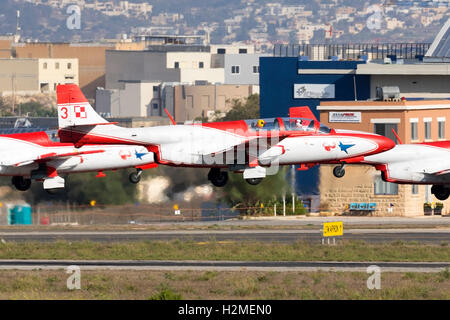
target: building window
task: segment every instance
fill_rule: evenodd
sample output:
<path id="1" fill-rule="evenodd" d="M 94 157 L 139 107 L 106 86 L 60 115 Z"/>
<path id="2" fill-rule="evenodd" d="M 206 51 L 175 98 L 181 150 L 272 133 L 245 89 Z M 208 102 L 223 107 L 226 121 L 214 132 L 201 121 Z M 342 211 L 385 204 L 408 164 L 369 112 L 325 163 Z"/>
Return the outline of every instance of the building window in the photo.
<path id="1" fill-rule="evenodd" d="M 179 62 L 175 62 L 174 64 L 174 68 L 177 69 L 179 68 Z"/>
<path id="2" fill-rule="evenodd" d="M 415 195 L 419 194 L 419 186 L 417 185 L 412 185 L 412 194 Z"/>
<path id="3" fill-rule="evenodd" d="M 374 180 L 374 191 L 375 195 L 397 195 L 398 193 L 398 185 L 394 183 L 392 183 L 386 182 L 382 180 L 381 176 L 376 176 Z"/>
<path id="4" fill-rule="evenodd" d="M 232 66 L 231 69 L 231 73 L 234 74 L 239 74 L 240 72 L 240 66 Z"/>
<path id="5" fill-rule="evenodd" d="M 396 123 L 375 123 L 375 133 L 386 137 L 392 139 L 390 140 L 396 141 L 396 138 L 393 132 L 393 129 L 396 133 L 397 132 L 398 124 Z"/>
<path id="6" fill-rule="evenodd" d="M 416 122 L 412 122 L 410 123 L 411 127 L 411 140 L 414 141 L 418 140 L 418 123 Z"/>
<path id="7" fill-rule="evenodd" d="M 424 128 L 425 140 L 430 140 L 431 138 L 431 120 L 424 120 Z"/>
<path id="8" fill-rule="evenodd" d="M 49 83 L 40 83 L 40 88 L 41 92 L 48 92 L 50 90 L 50 86 Z"/>
<path id="9" fill-rule="evenodd" d="M 153 109 L 158 109 L 158 104 L 156 103 L 153 104 Z"/>
<path id="10" fill-rule="evenodd" d="M 204 68 L 204 62 L 200 61 L 199 64 L 199 68 Z"/>
<path id="11" fill-rule="evenodd" d="M 224 48 L 218 48 L 217 51 L 218 54 L 225 54 L 226 53 L 226 49 Z"/>
<path id="12" fill-rule="evenodd" d="M 240 49 L 239 50 L 239 54 L 246 54 L 247 53 L 247 49 L 243 48 L 242 48 Z"/>
<path id="13" fill-rule="evenodd" d="M 258 72 L 259 74 L 259 66 L 253 66 L 253 73 L 257 74 Z"/>
<path id="14" fill-rule="evenodd" d="M 47 62 L 43 63 L 43 69 L 47 69 L 48 68 L 48 64 L 46 63 Z"/>
<path id="15" fill-rule="evenodd" d="M 443 119 L 438 119 L 438 138 L 441 139 L 445 139 L 445 120 Z"/>
<path id="16" fill-rule="evenodd" d="M 55 65 L 55 69 L 59 69 L 60 65 L 59 62 L 56 62 Z"/>
<path id="17" fill-rule="evenodd" d="M 159 86 L 153 86 L 153 92 L 156 93 L 159 91 Z"/>

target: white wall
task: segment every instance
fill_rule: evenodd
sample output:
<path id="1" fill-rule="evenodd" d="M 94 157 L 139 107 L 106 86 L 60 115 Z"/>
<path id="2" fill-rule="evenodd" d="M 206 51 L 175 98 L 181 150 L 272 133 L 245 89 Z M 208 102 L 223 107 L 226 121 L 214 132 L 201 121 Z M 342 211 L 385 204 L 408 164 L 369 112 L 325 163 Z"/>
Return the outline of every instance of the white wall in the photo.
<path id="1" fill-rule="evenodd" d="M 44 83 L 48 83 L 49 92 L 54 92 L 56 88 L 55 85 L 73 83 L 79 85 L 79 72 L 78 59 L 38 59 L 39 69 L 39 84 Z M 55 68 L 57 63 L 59 64 L 59 69 Z M 70 69 L 68 68 L 70 63 Z M 47 66 L 45 69 L 45 65 Z"/>
<path id="2" fill-rule="evenodd" d="M 376 87 L 389 86 L 398 86 L 400 90 L 400 95 L 409 98 L 417 97 L 428 98 L 450 98 L 450 75 L 371 75 L 371 97 L 376 97 Z"/>
<path id="3" fill-rule="evenodd" d="M 197 80 L 205 80 L 211 83 L 218 83 L 223 84 L 225 81 L 225 72 L 223 68 L 214 68 L 212 69 L 181 69 L 180 76 L 180 82 L 185 83 L 189 83 L 193 84 Z"/>
<path id="4" fill-rule="evenodd" d="M 203 68 L 208 69 L 210 68 L 211 57 L 211 53 L 207 52 L 167 52 L 166 68 L 170 69 L 174 69 L 175 62 L 179 62 L 179 69 L 199 69 L 199 62 L 203 62 Z"/>
<path id="5" fill-rule="evenodd" d="M 157 102 L 153 99 L 158 99 L 158 94 L 154 94 L 153 87 L 161 84 L 158 82 L 125 82 L 119 91 L 120 103 L 118 104 L 112 104 L 111 109 L 111 115 L 114 117 L 146 117 L 156 114 L 151 114 L 152 106 L 151 107 L 152 102 Z M 159 107 L 161 107 L 159 100 L 158 102 Z"/>
<path id="6" fill-rule="evenodd" d="M 140 83 L 123 83 L 124 87 L 120 91 L 120 99 L 119 110 L 112 109 L 112 116 L 116 116 L 123 117 L 123 116 L 136 117 L 141 116 L 140 105 Z"/>

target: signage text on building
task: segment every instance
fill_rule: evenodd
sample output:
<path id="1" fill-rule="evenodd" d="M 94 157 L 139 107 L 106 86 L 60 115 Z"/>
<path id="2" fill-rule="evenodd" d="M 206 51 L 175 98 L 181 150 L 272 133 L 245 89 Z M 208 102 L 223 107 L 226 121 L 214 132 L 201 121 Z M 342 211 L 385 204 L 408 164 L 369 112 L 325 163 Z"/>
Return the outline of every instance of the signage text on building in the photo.
<path id="1" fill-rule="evenodd" d="M 329 122 L 331 123 L 335 122 L 348 123 L 361 123 L 361 112 L 343 111 L 345 112 L 329 112 Z"/>

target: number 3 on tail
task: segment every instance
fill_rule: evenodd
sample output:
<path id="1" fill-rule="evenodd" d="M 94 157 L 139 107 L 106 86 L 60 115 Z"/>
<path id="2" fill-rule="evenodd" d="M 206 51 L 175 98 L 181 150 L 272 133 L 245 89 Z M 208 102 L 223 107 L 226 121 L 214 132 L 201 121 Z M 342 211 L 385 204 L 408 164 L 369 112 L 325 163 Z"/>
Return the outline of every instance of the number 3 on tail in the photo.
<path id="1" fill-rule="evenodd" d="M 67 107 L 62 107 L 64 108 L 61 108 L 62 115 L 61 116 L 62 119 L 67 119 L 68 117 L 68 111 Z"/>

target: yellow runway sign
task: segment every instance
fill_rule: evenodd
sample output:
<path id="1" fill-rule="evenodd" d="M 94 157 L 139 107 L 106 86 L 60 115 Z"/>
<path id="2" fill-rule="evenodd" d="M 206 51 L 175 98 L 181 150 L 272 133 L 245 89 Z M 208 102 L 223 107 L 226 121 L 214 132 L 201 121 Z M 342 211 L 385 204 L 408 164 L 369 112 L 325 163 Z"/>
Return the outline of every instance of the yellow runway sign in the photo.
<path id="1" fill-rule="evenodd" d="M 330 222 L 326 223 L 323 223 L 323 237 L 338 236 L 343 236 L 343 222 Z"/>

